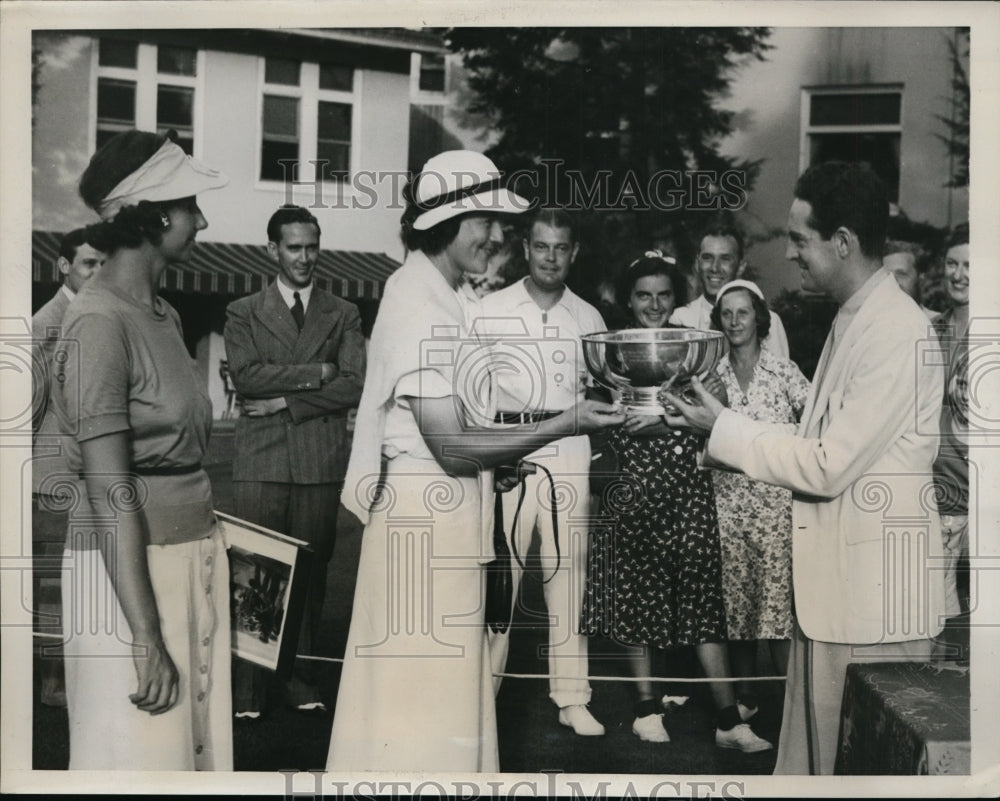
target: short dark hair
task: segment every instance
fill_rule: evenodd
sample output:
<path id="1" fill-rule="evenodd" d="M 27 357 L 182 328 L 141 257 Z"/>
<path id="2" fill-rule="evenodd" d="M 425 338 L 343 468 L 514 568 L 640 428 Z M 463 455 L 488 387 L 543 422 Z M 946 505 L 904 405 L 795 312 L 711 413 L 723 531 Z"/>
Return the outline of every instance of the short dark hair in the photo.
<path id="1" fill-rule="evenodd" d="M 968 222 L 963 222 L 956 226 L 949 234 L 945 242 L 945 253 L 950 249 L 962 245 L 968 245 L 970 231 Z"/>
<path id="2" fill-rule="evenodd" d="M 61 240 L 59 250 L 59 256 L 69 262 L 72 263 L 76 256 L 78 248 L 84 244 L 91 244 L 88 240 L 88 227 L 82 227 L 73 230 L 64 235 Z"/>
<path id="3" fill-rule="evenodd" d="M 282 236 L 282 227 L 289 224 L 301 223 L 314 225 L 317 230 L 317 234 L 321 236 L 321 230 L 316 217 L 305 208 L 292 204 L 285 204 L 278 208 L 269 219 L 267 226 L 268 242 L 280 243 Z"/>
<path id="4" fill-rule="evenodd" d="M 875 171 L 865 164 L 831 161 L 809 167 L 797 180 L 794 192 L 795 197 L 811 205 L 811 213 L 807 223 L 827 241 L 838 227 L 845 227 L 856 235 L 862 252 L 866 257 L 873 259 L 881 258 L 889 220 L 889 201 L 885 184 Z"/>
<path id="5" fill-rule="evenodd" d="M 176 141 L 176 133 L 172 130 L 162 135 L 145 131 L 129 130 L 113 136 L 93 155 L 79 182 L 79 194 L 86 205 L 96 211 L 106 196 L 126 177 L 134 172 L 153 156 L 167 140 Z M 93 247 L 110 255 L 122 247 L 137 248 L 146 240 L 155 246 L 160 244 L 164 228 L 162 220 L 163 213 L 185 199 L 178 199 L 164 202 L 140 201 L 136 204 L 122 207 L 112 219 L 96 223 L 88 227 L 87 240 Z"/>
<path id="6" fill-rule="evenodd" d="M 577 230 L 576 221 L 573 214 L 563 209 L 554 207 L 539 209 L 528 221 L 525 231 L 525 238 L 530 240 L 530 234 L 536 223 L 544 224 L 554 229 L 569 229 L 572 244 L 577 241 Z"/>
<path id="7" fill-rule="evenodd" d="M 664 275 L 670 283 L 674 294 L 675 308 L 685 305 L 687 301 L 687 293 L 688 285 L 687 280 L 680 268 L 674 262 L 658 256 L 642 256 L 634 261 L 623 271 L 616 284 L 616 296 L 618 303 L 623 309 L 627 309 L 630 296 L 635 285 L 641 278 L 657 275 Z"/>
<path id="8" fill-rule="evenodd" d="M 737 248 L 737 261 L 742 263 L 744 256 L 744 239 L 741 230 L 735 225 L 726 221 L 715 221 L 704 228 L 696 245 L 696 257 L 701 249 L 701 244 L 706 237 L 730 237 L 735 241 Z"/>
<path id="9" fill-rule="evenodd" d="M 714 330 L 722 331 L 721 318 L 721 301 L 723 297 L 739 290 L 745 291 L 749 295 L 754 312 L 757 337 L 759 342 L 768 336 L 771 326 L 770 310 L 764 300 L 745 287 L 736 286 L 728 289 L 717 297 L 710 314 L 711 323 Z"/>
<path id="10" fill-rule="evenodd" d="M 401 227 L 400 236 L 407 252 L 420 251 L 428 255 L 438 255 L 456 238 L 464 218 L 480 212 L 468 212 L 451 217 L 427 229 L 415 229 L 412 224 L 427 209 L 422 207 L 414 200 L 413 193 L 418 175 L 403 187 L 403 197 L 406 204 L 400 222 Z"/>

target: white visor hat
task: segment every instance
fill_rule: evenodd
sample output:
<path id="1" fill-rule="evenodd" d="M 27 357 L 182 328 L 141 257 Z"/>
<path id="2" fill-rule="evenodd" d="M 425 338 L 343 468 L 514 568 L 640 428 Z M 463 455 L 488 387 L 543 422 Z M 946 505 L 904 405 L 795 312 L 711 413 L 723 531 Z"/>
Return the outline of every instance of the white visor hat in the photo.
<path id="1" fill-rule="evenodd" d="M 99 204 L 98 213 L 103 220 L 111 220 L 124 206 L 133 205 L 143 200 L 156 202 L 183 199 L 207 190 L 219 188 L 229 183 L 228 176 L 187 155 L 180 146 L 168 139 L 144 164 L 123 179 Z"/>

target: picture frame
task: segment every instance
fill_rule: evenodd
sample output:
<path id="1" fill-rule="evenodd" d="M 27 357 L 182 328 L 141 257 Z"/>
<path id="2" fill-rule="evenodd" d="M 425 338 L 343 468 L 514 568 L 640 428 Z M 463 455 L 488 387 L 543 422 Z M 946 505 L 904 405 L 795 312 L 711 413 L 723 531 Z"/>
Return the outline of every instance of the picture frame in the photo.
<path id="1" fill-rule="evenodd" d="M 232 654 L 285 678 L 290 677 L 295 656 L 313 553 L 308 543 L 224 513 L 215 511 L 226 544 L 230 571 L 230 607 Z"/>

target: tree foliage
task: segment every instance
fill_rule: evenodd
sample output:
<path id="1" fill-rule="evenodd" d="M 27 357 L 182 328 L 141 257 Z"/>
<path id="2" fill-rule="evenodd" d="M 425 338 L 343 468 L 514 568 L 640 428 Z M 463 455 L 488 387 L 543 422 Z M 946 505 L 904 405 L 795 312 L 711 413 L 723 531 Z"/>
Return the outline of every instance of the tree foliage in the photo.
<path id="1" fill-rule="evenodd" d="M 952 68 L 952 78 L 951 85 L 953 92 L 951 100 L 952 107 L 950 116 L 936 115 L 948 131 L 947 135 L 937 135 L 945 144 L 953 161 L 950 179 L 946 185 L 950 187 L 964 187 L 969 185 L 970 131 L 970 114 L 971 92 L 968 73 L 966 66 L 970 52 L 970 28 L 958 28 L 958 39 L 950 39 L 948 43 Z M 959 38 L 964 44 L 958 43 Z"/>
<path id="2" fill-rule="evenodd" d="M 760 163 L 721 155 L 720 142 L 733 131 L 734 113 L 718 107 L 717 101 L 726 95 L 734 69 L 746 61 L 765 57 L 768 28 L 450 28 L 445 37 L 451 50 L 462 55 L 469 91 L 461 121 L 468 126 L 488 126 L 497 138 L 487 153 L 507 173 L 524 169 L 532 178 L 519 181 L 516 188 L 524 194 L 580 208 L 589 236 L 590 283 L 607 276 L 607 263 L 618 265 L 652 245 L 657 238 L 672 239 L 680 251 L 693 228 L 705 223 L 706 214 L 683 208 L 664 212 L 663 191 L 658 198 L 649 195 L 650 180 L 663 171 L 740 171 L 749 191 Z M 599 189 L 589 199 L 563 180 L 568 171 L 576 171 L 582 186 Z M 685 200 L 690 200 L 690 187 L 684 185 Z"/>

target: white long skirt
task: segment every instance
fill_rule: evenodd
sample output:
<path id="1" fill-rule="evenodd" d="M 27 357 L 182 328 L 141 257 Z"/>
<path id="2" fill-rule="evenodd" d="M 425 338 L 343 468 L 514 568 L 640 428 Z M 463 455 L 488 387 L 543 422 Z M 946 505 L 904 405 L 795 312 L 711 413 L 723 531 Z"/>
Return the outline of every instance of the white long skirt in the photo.
<path id="1" fill-rule="evenodd" d="M 70 770 L 233 770 L 230 663 L 229 578 L 227 555 L 218 529 L 211 537 L 183 544 L 147 547 L 147 558 L 165 646 L 179 673 L 179 702 L 167 712 L 156 716 L 135 708 L 128 696 L 136 691 L 137 677 L 130 649 L 131 632 L 115 594 L 99 550 L 65 551 L 63 563 L 62 585 L 66 687 L 69 720 Z"/>
<path id="2" fill-rule="evenodd" d="M 460 772 L 497 772 L 498 766 L 496 719 L 482 600 L 484 587 L 481 557 L 479 486 L 476 480 L 444 475 L 435 461 L 414 459 L 404 455 L 390 461 L 384 496 L 364 532 L 351 624 L 336 706 L 327 770 L 333 771 Z"/>

